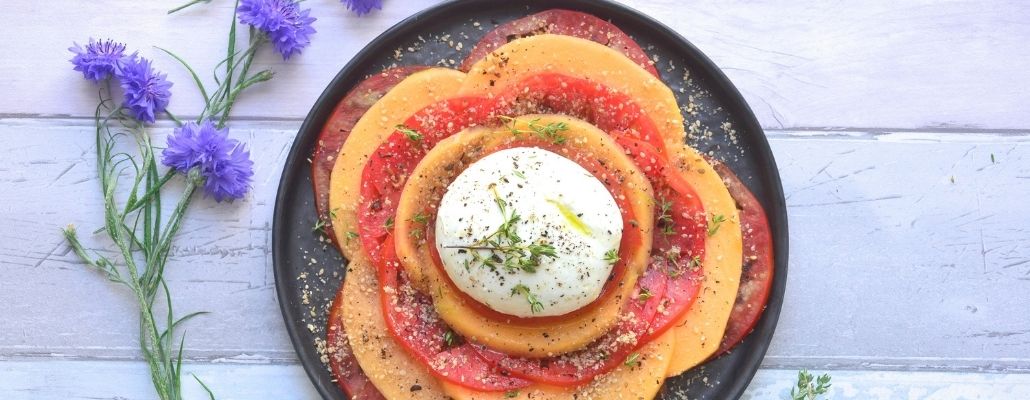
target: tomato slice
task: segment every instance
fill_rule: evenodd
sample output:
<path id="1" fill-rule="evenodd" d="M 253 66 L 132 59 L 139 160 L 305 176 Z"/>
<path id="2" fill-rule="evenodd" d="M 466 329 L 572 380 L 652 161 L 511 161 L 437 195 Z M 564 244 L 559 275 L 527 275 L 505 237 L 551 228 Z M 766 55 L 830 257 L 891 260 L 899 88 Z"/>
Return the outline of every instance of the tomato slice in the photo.
<path id="1" fill-rule="evenodd" d="M 529 358 L 515 357 L 478 345 L 474 348 L 485 358 L 513 375 L 541 383 L 562 386 L 573 386 L 587 383 L 599 375 L 613 370 L 637 349 L 647 343 L 643 336 L 657 314 L 667 290 L 668 274 L 652 264 L 638 281 L 634 297 L 623 309 L 623 315 L 632 317 L 622 319 L 618 324 L 602 337 L 582 350 L 559 356 L 544 358 Z"/>
<path id="2" fill-rule="evenodd" d="M 763 313 L 767 302 L 774 274 L 774 253 L 771 232 L 766 213 L 757 199 L 728 166 L 714 162 L 716 172 L 721 176 L 737 206 L 742 229 L 743 263 L 740 285 L 733 309 L 718 351 L 714 357 L 721 355 L 734 347 L 751 332 Z"/>
<path id="3" fill-rule="evenodd" d="M 481 38 L 461 65 L 462 71 L 468 71 L 472 65 L 500 46 L 519 38 L 542 34 L 557 34 L 576 37 L 593 41 L 607 46 L 622 53 L 653 75 L 659 76 L 649 57 L 633 39 L 612 23 L 586 13 L 571 10 L 551 9 L 508 22 L 495 28 Z"/>
<path id="4" fill-rule="evenodd" d="M 502 105 L 516 114 L 541 113 L 559 113 L 577 117 L 587 121 L 614 137 L 628 137 L 651 144 L 658 153 L 664 153 L 664 142 L 662 136 L 645 112 L 636 104 L 635 100 L 606 86 L 590 80 L 554 73 L 542 73 L 525 78 L 505 92 L 501 100 Z"/>
<path id="5" fill-rule="evenodd" d="M 361 202 L 358 215 L 359 235 L 363 246 L 374 265 L 380 265 L 382 261 L 380 254 L 386 235 L 390 232 L 398 201 L 409 173 L 430 149 L 440 140 L 468 127 L 490 120 L 496 108 L 496 101 L 479 97 L 464 97 L 445 100 L 426 107 L 407 119 L 402 130 L 398 129 L 372 154 L 363 171 L 361 189 Z"/>
<path id="6" fill-rule="evenodd" d="M 448 339 L 450 330 L 438 317 L 429 297 L 415 290 L 407 279 L 394 250 L 392 237 L 388 236 L 382 251 L 382 263 L 378 267 L 378 274 L 380 299 L 388 329 L 409 353 L 415 357 L 438 378 L 472 389 L 486 391 L 503 391 L 521 388 L 530 385 L 529 381 L 509 376 L 491 364 L 466 343 L 456 343 Z"/>
<path id="7" fill-rule="evenodd" d="M 354 126 L 369 108 L 399 82 L 414 73 L 429 68 L 425 66 L 404 66 L 387 69 L 371 76 L 359 83 L 345 95 L 336 106 L 320 133 L 311 157 L 311 173 L 317 214 L 324 226 L 323 231 L 330 240 L 337 243 L 331 224 L 329 200 L 330 176 L 339 152 Z"/>

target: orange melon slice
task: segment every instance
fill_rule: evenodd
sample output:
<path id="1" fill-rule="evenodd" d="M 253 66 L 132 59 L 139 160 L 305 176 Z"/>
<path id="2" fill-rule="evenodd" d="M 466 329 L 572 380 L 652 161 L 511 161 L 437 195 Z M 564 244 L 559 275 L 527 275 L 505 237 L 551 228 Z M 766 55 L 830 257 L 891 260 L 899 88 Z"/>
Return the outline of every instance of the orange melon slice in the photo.
<path id="1" fill-rule="evenodd" d="M 433 103 L 452 97 L 457 91 L 465 78 L 465 74 L 455 70 L 443 68 L 432 68 L 411 75 L 399 83 L 368 109 L 354 127 L 338 155 L 331 176 L 329 206 L 335 236 L 338 240 L 340 249 L 346 259 L 354 259 L 362 252 L 359 240 L 353 237 L 357 231 L 357 208 L 359 203 L 360 183 L 363 169 L 371 154 L 395 131 L 395 127 L 417 111 Z"/>

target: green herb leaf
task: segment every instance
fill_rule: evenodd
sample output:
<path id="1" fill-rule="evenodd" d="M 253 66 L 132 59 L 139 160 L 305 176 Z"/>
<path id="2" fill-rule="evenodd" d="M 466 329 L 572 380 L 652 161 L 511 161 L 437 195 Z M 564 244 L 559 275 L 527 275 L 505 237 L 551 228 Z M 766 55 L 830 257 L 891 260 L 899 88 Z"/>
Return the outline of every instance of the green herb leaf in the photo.
<path id="1" fill-rule="evenodd" d="M 511 293 L 512 296 L 517 295 L 524 295 L 530 305 L 531 311 L 533 314 L 538 313 L 543 311 L 543 305 L 530 290 L 528 287 L 521 283 L 513 287 Z"/>
<path id="2" fill-rule="evenodd" d="M 318 232 L 322 234 L 325 234 L 325 229 L 326 225 L 325 221 L 320 218 L 319 218 L 314 225 L 312 229 L 313 232 Z"/>
<path id="3" fill-rule="evenodd" d="M 792 400 L 816 400 L 818 395 L 823 395 L 829 392 L 831 378 L 829 374 L 824 374 L 816 378 L 806 370 L 802 370 L 798 372 L 798 377 L 796 387 L 791 389 L 791 396 Z"/>
<path id="4" fill-rule="evenodd" d="M 707 231 L 707 235 L 710 237 L 716 234 L 721 226 L 722 223 L 726 220 L 724 215 L 720 214 L 713 214 L 708 225 Z"/>
<path id="5" fill-rule="evenodd" d="M 649 299 L 653 297 L 653 295 L 651 291 L 647 288 L 641 288 L 638 294 L 638 300 L 642 302 L 646 302 Z"/>
<path id="6" fill-rule="evenodd" d="M 671 209 L 672 203 L 663 197 L 658 199 L 658 208 L 659 214 L 656 219 L 659 227 L 664 235 L 668 236 L 675 233 L 674 227 L 675 228 L 671 213 Z"/>
<path id="7" fill-rule="evenodd" d="M 620 259 L 620 257 L 617 249 L 610 249 L 605 253 L 604 260 L 610 264 L 614 264 L 618 262 Z"/>
<path id="8" fill-rule="evenodd" d="M 445 347 L 448 348 L 452 347 L 455 343 L 457 337 L 455 333 L 453 331 L 449 330 L 448 331 L 444 333 L 443 340 Z"/>
<path id="9" fill-rule="evenodd" d="M 624 362 L 624 365 L 628 367 L 635 367 L 640 365 L 640 359 L 639 361 L 640 356 L 639 353 L 633 353 L 628 356 Z"/>
<path id="10" fill-rule="evenodd" d="M 420 141 L 423 139 L 423 135 L 414 130 L 403 125 L 397 125 L 396 130 L 400 132 L 406 136 L 409 140 L 414 141 Z"/>
<path id="11" fill-rule="evenodd" d="M 519 390 L 515 389 L 507 391 L 506 391 L 504 395 L 505 398 L 515 398 L 519 396 L 520 392 Z"/>
<path id="12" fill-rule="evenodd" d="M 513 135 L 517 136 L 521 134 L 533 134 L 543 139 L 548 140 L 555 144 L 563 144 L 567 139 L 559 133 L 569 129 L 568 125 L 564 122 L 552 122 L 544 125 L 540 125 L 540 119 L 536 118 L 528 122 L 529 130 L 519 129 L 517 126 L 517 118 L 506 116 L 498 116 L 499 119 L 504 122 Z"/>

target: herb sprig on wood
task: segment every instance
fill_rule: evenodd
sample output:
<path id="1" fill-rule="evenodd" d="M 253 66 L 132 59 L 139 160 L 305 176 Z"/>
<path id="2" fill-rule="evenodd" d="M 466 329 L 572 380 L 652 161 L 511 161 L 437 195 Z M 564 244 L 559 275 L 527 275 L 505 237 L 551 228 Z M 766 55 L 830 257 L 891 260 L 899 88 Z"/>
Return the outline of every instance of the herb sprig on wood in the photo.
<path id="1" fill-rule="evenodd" d="M 824 374 L 816 378 L 807 370 L 802 370 L 798 372 L 798 377 L 796 387 L 791 389 L 791 400 L 816 400 L 818 395 L 823 395 L 829 392 L 831 378 L 829 374 Z"/>

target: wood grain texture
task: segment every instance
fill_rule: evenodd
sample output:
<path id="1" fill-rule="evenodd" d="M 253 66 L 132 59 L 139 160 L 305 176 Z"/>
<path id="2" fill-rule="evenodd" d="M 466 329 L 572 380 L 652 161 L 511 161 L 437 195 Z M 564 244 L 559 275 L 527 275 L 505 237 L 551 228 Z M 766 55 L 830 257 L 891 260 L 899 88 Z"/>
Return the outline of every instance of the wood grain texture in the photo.
<path id="1" fill-rule="evenodd" d="M 144 362 L 127 361 L 69 361 L 47 362 L 19 360 L 0 361 L 0 391 L 6 400 L 93 400 L 100 399 L 141 400 L 154 398 Z M 833 377 L 831 390 L 827 398 L 871 400 L 916 399 L 951 400 L 1006 400 L 1030 398 L 1030 374 L 997 374 L 918 372 L 903 373 L 871 371 L 835 370 L 830 372 Z M 258 364 L 232 365 L 201 363 L 187 363 L 184 370 L 203 380 L 220 399 L 231 400 L 271 399 L 284 400 L 308 400 L 317 398 L 317 394 L 308 383 L 300 365 L 276 365 Z M 796 380 L 796 370 L 761 369 L 741 400 L 789 399 L 789 393 Z M 189 379 L 184 384 L 184 394 L 186 399 L 201 399 L 207 396 L 195 381 Z M 812 371 L 817 374 L 827 371 Z"/>
<path id="2" fill-rule="evenodd" d="M 1025 38 L 1030 36 L 1030 3 L 1019 1 L 904 1 L 878 0 L 858 2 L 723 1 L 634 0 L 624 2 L 676 29 L 714 60 L 740 89 L 765 127 L 781 129 L 804 127 L 870 127 L 956 129 L 1017 129 L 1030 127 L 1030 114 L 1021 111 L 1030 100 L 1030 52 L 1025 50 Z M 224 56 L 223 43 L 233 2 L 217 2 L 172 16 L 164 15 L 171 2 L 93 1 L 60 0 L 43 3 L 26 0 L 15 0 L 6 8 L 6 39 L 0 46 L 9 62 L 0 64 L 6 92 L 22 94 L 0 98 L 0 116 L 87 116 L 96 93 L 69 69 L 67 47 L 74 41 L 83 42 L 90 36 L 119 38 L 153 59 L 177 86 L 170 109 L 185 116 L 198 111 L 200 103 L 184 70 L 149 45 L 175 50 L 208 78 L 210 68 Z M 247 118 L 303 118 L 319 93 L 352 55 L 384 29 L 434 2 L 390 1 L 383 11 L 358 19 L 333 0 L 310 0 L 306 4 L 314 9 L 317 33 L 310 48 L 287 64 L 266 50 L 257 66 L 273 68 L 277 78 L 240 100 L 235 116 Z M 47 34 L 39 34 L 38 26 L 48 26 Z"/>
<path id="3" fill-rule="evenodd" d="M 1030 211 L 1024 205 L 1030 194 L 1030 53 L 1024 47 L 1030 32 L 1030 2 L 918 1 L 839 2 L 627 0 L 630 5 L 672 27 L 712 58 L 742 92 L 768 133 L 783 177 L 791 229 L 791 258 L 787 297 L 773 344 L 745 399 L 785 398 L 799 368 L 834 369 L 834 399 L 1030 399 L 1030 320 L 1024 317 L 1030 297 Z M 222 56 L 233 2 L 216 1 L 171 17 L 163 12 L 180 2 L 10 0 L 5 6 L 3 54 L 0 108 L 0 318 L 0 397 L 16 399 L 152 398 L 151 386 L 137 349 L 131 296 L 83 266 L 60 239 L 59 227 L 77 224 L 87 247 L 108 254 L 113 246 L 88 233 L 102 224 L 90 123 L 97 90 L 70 69 L 68 46 L 92 36 L 124 40 L 156 63 L 176 84 L 171 109 L 181 115 L 194 114 L 202 104 L 184 70 L 150 45 L 169 48 L 191 62 L 210 84 L 209 70 Z M 275 297 L 270 255 L 272 206 L 283 162 L 302 119 L 333 76 L 360 48 L 394 23 L 438 1 L 387 0 L 386 9 L 358 19 L 335 0 L 307 0 L 318 20 L 313 45 L 287 64 L 267 50 L 257 64 L 275 70 L 276 79 L 248 93 L 237 106 L 232 134 L 250 143 L 257 168 L 253 193 L 231 206 L 204 199 L 196 201 L 174 247 L 167 276 L 179 313 L 204 310 L 214 313 L 186 325 L 188 370 L 204 378 L 221 398 L 315 399 L 286 335 Z M 172 125 L 162 122 L 154 131 L 160 144 Z M 203 396 L 191 381 L 186 385 L 190 399 Z"/>
<path id="4" fill-rule="evenodd" d="M 1025 221 L 1030 220 L 1030 210 L 1017 205 L 1030 195 L 1030 133 L 1011 134 L 771 131 L 769 135 L 784 178 L 792 236 L 789 288 L 777 334 L 766 360 L 767 367 L 1030 371 L 1030 320 L 1020 318 L 1030 300 L 1030 249 Z M 89 126 L 78 120 L 0 120 L 0 141 L 16 144 L 4 150 L 0 179 L 6 189 L 1 192 L 0 264 L 5 265 L 0 286 L 0 313 L 0 356 L 135 359 L 135 320 L 128 318 L 130 298 L 79 263 L 62 242 L 58 228 L 72 222 L 88 233 L 99 223 L 99 197 L 92 159 L 92 138 Z M 295 359 L 274 300 L 269 249 L 271 208 L 281 166 L 297 126 L 293 122 L 237 124 L 232 134 L 251 143 L 257 168 L 253 193 L 240 203 L 218 204 L 208 198 L 197 201 L 176 243 L 167 276 L 180 312 L 206 310 L 215 313 L 188 326 L 187 354 L 195 360 L 291 362 Z M 86 246 L 104 251 L 110 246 L 87 235 Z M 158 144 L 169 130 L 164 124 L 156 130 Z"/>

